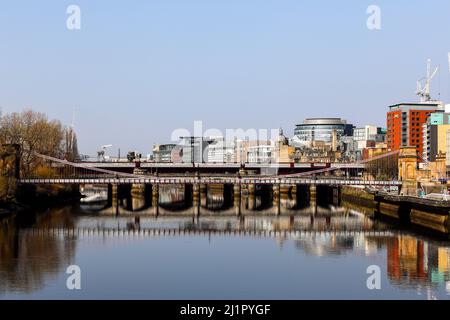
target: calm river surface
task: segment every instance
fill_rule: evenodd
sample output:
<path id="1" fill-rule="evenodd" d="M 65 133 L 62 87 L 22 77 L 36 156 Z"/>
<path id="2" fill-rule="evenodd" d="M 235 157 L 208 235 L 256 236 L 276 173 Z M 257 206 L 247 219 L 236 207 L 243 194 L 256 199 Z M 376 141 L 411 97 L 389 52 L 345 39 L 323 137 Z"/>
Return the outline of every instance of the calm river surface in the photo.
<path id="1" fill-rule="evenodd" d="M 187 217 L 142 215 L 138 220 L 133 213 L 117 217 L 88 211 L 77 206 L 49 210 L 26 218 L 14 218 L 3 220 L 0 225 L 0 299 L 410 299 L 448 299 L 450 295 L 450 243 L 439 239 L 420 236 L 384 223 L 374 221 L 357 212 L 343 208 L 320 209 L 313 215 L 302 212 L 292 216 L 271 217 L 255 216 L 241 218 L 233 216 L 201 216 L 197 218 Z M 68 290 L 66 268 L 71 265 L 78 265 L 81 270 L 81 290 Z M 367 268 L 372 265 L 380 266 L 381 274 L 381 290 L 367 289 Z"/>

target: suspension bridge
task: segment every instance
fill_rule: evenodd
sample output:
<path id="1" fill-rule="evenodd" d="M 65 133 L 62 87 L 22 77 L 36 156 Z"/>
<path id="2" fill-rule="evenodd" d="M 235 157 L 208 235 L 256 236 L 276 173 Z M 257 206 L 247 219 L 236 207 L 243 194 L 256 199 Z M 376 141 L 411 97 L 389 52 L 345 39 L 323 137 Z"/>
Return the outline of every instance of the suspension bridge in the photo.
<path id="1" fill-rule="evenodd" d="M 150 184 L 154 185 L 175 184 L 258 184 L 283 185 L 347 185 L 370 186 L 398 186 L 403 183 L 397 179 L 398 171 L 398 151 L 378 156 L 370 159 L 349 164 L 342 164 L 333 166 L 329 165 L 317 169 L 314 165 L 301 172 L 287 173 L 281 173 L 275 170 L 275 174 L 250 174 L 244 175 L 239 172 L 233 173 L 214 173 L 214 164 L 207 167 L 210 172 L 200 175 L 198 171 L 194 173 L 186 172 L 182 174 L 177 173 L 155 174 L 150 173 L 139 164 L 135 164 L 133 172 L 124 172 L 123 168 L 115 166 L 108 168 L 96 166 L 91 163 L 73 162 L 41 154 L 34 154 L 41 166 L 46 168 L 44 175 L 38 171 L 25 175 L 20 175 L 19 183 L 24 184 Z M 271 168 L 278 169 L 277 164 L 270 164 Z M 333 172 L 340 172 L 340 175 L 333 175 Z M 176 169 L 178 164 L 171 165 Z"/>

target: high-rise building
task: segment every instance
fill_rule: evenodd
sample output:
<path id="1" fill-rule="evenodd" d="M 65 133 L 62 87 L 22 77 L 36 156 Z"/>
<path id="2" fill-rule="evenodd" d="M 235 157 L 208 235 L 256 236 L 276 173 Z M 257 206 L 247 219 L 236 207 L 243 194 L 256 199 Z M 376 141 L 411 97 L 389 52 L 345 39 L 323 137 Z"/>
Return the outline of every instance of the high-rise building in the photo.
<path id="1" fill-rule="evenodd" d="M 425 124 L 429 115 L 436 111 L 443 111 L 445 106 L 440 102 L 427 102 L 425 103 L 402 103 L 389 106 L 389 111 L 387 114 L 387 142 L 388 150 L 393 151 L 398 150 L 403 146 L 415 146 L 420 159 L 422 158 L 423 150 L 423 124 Z"/>

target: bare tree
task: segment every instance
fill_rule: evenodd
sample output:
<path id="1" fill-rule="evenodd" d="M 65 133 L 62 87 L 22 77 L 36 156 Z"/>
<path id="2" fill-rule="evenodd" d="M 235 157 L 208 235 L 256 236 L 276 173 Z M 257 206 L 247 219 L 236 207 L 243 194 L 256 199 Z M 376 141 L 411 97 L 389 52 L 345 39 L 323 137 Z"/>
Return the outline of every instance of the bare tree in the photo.
<path id="1" fill-rule="evenodd" d="M 34 155 L 35 152 L 57 157 L 63 156 L 63 145 L 64 129 L 60 122 L 56 120 L 49 121 L 46 116 L 42 113 L 35 112 L 31 110 L 27 110 L 21 113 L 13 113 L 5 115 L 0 119 L 0 142 L 3 144 L 16 144 L 20 145 L 21 171 L 26 175 L 34 172 L 41 163 Z"/>

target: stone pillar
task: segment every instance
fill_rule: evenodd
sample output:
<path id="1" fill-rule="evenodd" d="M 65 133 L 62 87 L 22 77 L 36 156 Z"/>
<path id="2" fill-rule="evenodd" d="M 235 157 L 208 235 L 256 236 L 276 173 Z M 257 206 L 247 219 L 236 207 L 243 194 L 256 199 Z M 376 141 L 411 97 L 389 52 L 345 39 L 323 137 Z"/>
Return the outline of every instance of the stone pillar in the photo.
<path id="1" fill-rule="evenodd" d="M 116 184 L 111 184 L 110 183 L 109 188 L 111 188 L 110 197 L 111 195 L 111 205 L 113 214 L 118 215 L 119 213 L 118 193 L 118 185 Z"/>
<path id="2" fill-rule="evenodd" d="M 273 187 L 273 206 L 275 210 L 275 214 L 278 215 L 280 214 L 280 184 L 276 184 L 278 183 L 274 184 L 273 183 L 272 189 Z"/>
<path id="3" fill-rule="evenodd" d="M 145 195 L 145 184 L 133 184 L 131 188 L 131 191 L 132 195 L 143 196 Z"/>
<path id="4" fill-rule="evenodd" d="M 281 194 L 285 194 L 288 195 L 290 191 L 290 186 L 286 184 L 281 184 L 280 187 L 280 192 Z"/>
<path id="5" fill-rule="evenodd" d="M 159 185 L 157 184 L 153 184 L 152 187 L 152 205 L 155 217 L 156 216 L 158 216 L 159 212 Z"/>
<path id="6" fill-rule="evenodd" d="M 400 149 L 398 163 L 399 180 L 403 182 L 401 187 L 400 194 L 405 195 L 417 195 L 417 153 L 415 147 L 401 147 Z"/>
<path id="7" fill-rule="evenodd" d="M 194 183 L 193 186 L 193 193 L 192 197 L 193 203 L 193 213 L 195 216 L 199 216 L 200 212 L 200 184 L 196 183 Z"/>
<path id="8" fill-rule="evenodd" d="M 340 206 L 341 200 L 341 187 L 339 186 L 335 186 L 337 187 L 332 187 L 333 203 L 333 205 L 338 206 Z"/>
<path id="9" fill-rule="evenodd" d="M 233 201 L 236 215 L 240 215 L 241 213 L 241 184 L 239 183 L 237 183 L 233 185 Z"/>
<path id="10" fill-rule="evenodd" d="M 131 187 L 131 202 L 132 210 L 138 210 L 145 206 L 145 184 L 133 184 Z"/>
<path id="11" fill-rule="evenodd" d="M 291 194 L 292 196 L 296 196 L 297 194 L 297 185 L 293 185 L 291 188 Z"/>
<path id="12" fill-rule="evenodd" d="M 317 206 L 317 188 L 316 184 L 311 184 L 309 187 L 309 195 L 310 207 L 312 208 L 316 208 Z"/>
<path id="13" fill-rule="evenodd" d="M 290 186 L 286 184 L 281 184 L 279 188 L 280 208 L 285 208 L 289 209 L 291 207 L 290 198 Z"/>
<path id="14" fill-rule="evenodd" d="M 255 196 L 255 184 L 248 184 L 247 188 L 248 192 L 248 209 L 251 211 L 255 210 L 256 201 Z"/>
<path id="15" fill-rule="evenodd" d="M 248 188 L 247 186 L 248 190 L 249 196 L 254 196 L 255 194 L 255 184 L 248 184 Z"/>
<path id="16" fill-rule="evenodd" d="M 205 184 L 200 184 L 199 191 L 200 189 L 200 205 L 204 207 L 206 207 L 207 201 L 207 185 Z"/>

